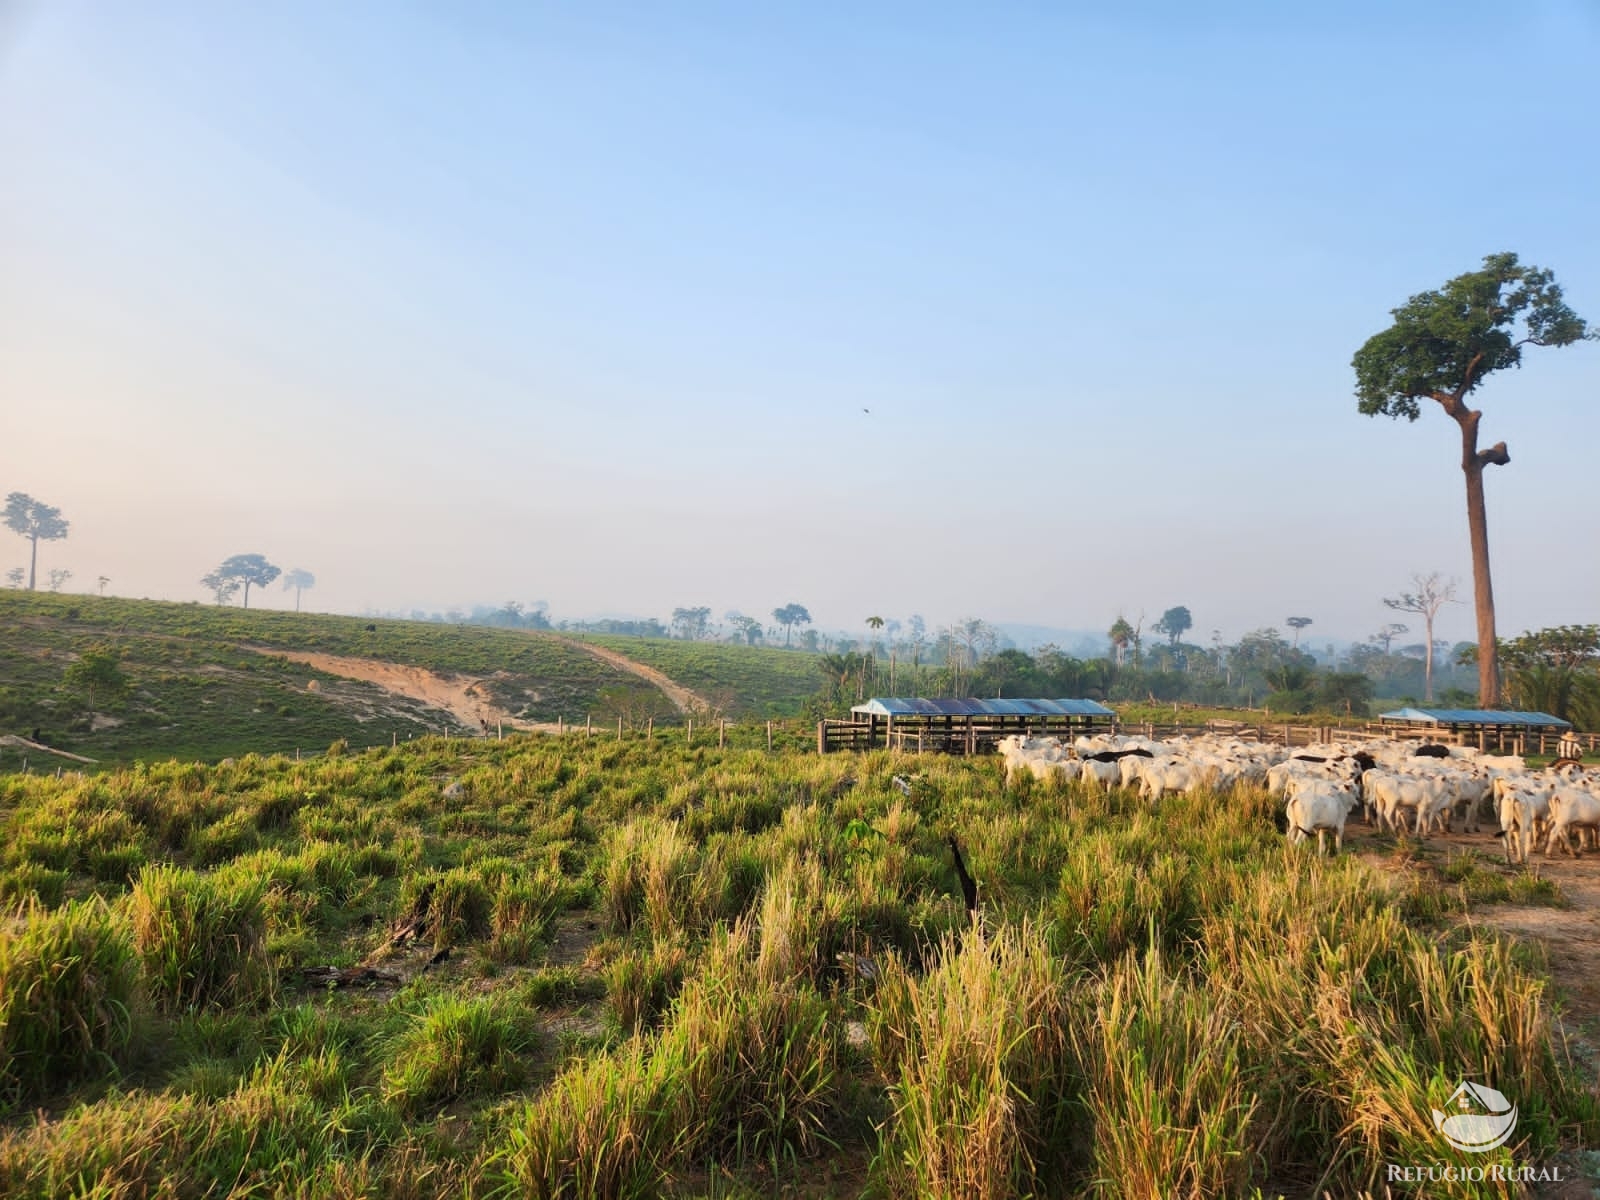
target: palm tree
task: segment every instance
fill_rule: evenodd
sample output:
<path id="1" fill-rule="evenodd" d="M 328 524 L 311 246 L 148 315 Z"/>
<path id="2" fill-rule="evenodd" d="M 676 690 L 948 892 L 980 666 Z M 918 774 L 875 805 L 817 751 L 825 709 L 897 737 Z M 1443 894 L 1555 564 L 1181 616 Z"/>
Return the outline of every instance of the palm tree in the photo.
<path id="1" fill-rule="evenodd" d="M 1134 635 L 1134 629 L 1124 616 L 1120 614 L 1109 630 L 1109 637 L 1115 653 L 1115 663 L 1119 666 L 1124 664 L 1128 646 L 1132 643 Z"/>

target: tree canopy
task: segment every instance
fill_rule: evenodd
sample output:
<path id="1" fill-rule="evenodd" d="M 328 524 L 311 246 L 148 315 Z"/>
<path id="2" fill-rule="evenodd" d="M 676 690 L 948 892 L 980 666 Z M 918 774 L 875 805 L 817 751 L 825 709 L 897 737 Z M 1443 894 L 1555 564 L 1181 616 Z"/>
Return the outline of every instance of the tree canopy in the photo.
<path id="1" fill-rule="evenodd" d="M 45 504 L 25 493 L 13 492 L 7 496 L 3 519 L 6 527 L 29 540 L 31 552 L 27 586 L 29 590 L 36 590 L 37 547 L 40 540 L 50 541 L 64 539 L 68 535 L 70 523 L 62 517 L 59 508 Z"/>
<path id="2" fill-rule="evenodd" d="M 795 603 L 791 603 L 773 610 L 772 615 L 775 621 L 785 628 L 785 646 L 789 647 L 792 627 L 797 624 L 810 624 L 812 619 L 806 607 Z"/>
<path id="3" fill-rule="evenodd" d="M 1193 621 L 1189 610 L 1183 605 L 1167 609 L 1153 626 L 1153 631 L 1167 637 L 1170 645 L 1175 647 L 1181 639 L 1183 634 L 1193 627 Z"/>
<path id="4" fill-rule="evenodd" d="M 314 575 L 310 572 L 300 568 L 293 568 L 284 574 L 283 581 L 283 591 L 294 590 L 296 599 L 296 612 L 300 610 L 301 595 L 302 591 L 314 587 L 316 581 Z"/>
<path id="5" fill-rule="evenodd" d="M 262 554 L 232 555 L 218 567 L 214 574 L 219 581 L 236 581 L 243 586 L 243 607 L 248 608 L 250 586 L 266 587 L 280 576 L 280 569 L 266 560 Z M 211 585 L 211 575 L 201 582 Z"/>

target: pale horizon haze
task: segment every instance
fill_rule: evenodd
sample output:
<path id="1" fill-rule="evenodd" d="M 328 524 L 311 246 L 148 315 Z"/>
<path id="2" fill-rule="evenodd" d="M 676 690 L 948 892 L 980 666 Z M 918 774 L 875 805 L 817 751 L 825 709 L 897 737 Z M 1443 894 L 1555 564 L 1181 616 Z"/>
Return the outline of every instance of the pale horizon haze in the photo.
<path id="1" fill-rule="evenodd" d="M 352 613 L 546 601 L 555 620 L 704 606 L 761 616 L 798 601 L 822 627 L 861 630 L 868 614 L 1095 628 L 1185 604 L 1199 641 L 1311 616 L 1304 643 L 1367 637 L 1415 572 L 1455 576 L 1463 602 L 1440 614 L 1439 637 L 1474 637 L 1459 434 L 1434 404 L 1414 424 L 1358 414 L 1350 358 L 1396 306 L 1505 250 L 1552 271 L 1579 315 L 1600 322 L 1600 5 L 1587 0 L 1368 0 L 1320 6 L 1244 3 L 921 5 L 199 3 L 0 0 L 0 495 L 19 490 L 63 509 L 71 536 L 39 547 L 40 570 L 71 568 L 68 590 L 206 602 L 199 578 L 233 553 L 315 573 L 305 608 Z M 1600 427 L 1600 343 L 1528 353 L 1477 391 L 1483 445 L 1507 441 L 1512 463 L 1485 473 L 1500 634 L 1600 618 L 1592 508 Z M 27 563 L 27 542 L 0 528 L 0 570 Z M 276 583 L 251 605 L 293 607 Z"/>

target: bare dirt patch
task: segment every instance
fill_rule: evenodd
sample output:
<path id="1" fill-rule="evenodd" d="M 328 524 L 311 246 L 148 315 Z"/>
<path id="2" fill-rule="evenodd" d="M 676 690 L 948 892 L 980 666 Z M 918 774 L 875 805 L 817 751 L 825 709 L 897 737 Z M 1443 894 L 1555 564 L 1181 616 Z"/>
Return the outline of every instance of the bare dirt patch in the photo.
<path id="1" fill-rule="evenodd" d="M 384 661 L 260 647 L 250 647 L 260 653 L 301 663 L 328 674 L 375 685 L 394 695 L 422 703 L 428 707 L 450 714 L 458 724 L 470 729 L 502 727 L 526 731 L 556 731 L 557 724 L 522 720 L 493 702 L 485 680 L 472 676 L 443 674 L 418 667 Z"/>

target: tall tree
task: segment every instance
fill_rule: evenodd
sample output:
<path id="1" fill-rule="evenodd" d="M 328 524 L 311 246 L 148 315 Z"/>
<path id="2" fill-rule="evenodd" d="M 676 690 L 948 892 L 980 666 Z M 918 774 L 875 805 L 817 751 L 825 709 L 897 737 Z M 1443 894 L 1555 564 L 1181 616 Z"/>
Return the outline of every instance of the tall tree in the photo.
<path id="1" fill-rule="evenodd" d="M 1567 306 L 1551 272 L 1520 264 L 1514 253 L 1485 256 L 1483 269 L 1456 277 L 1437 290 L 1412 296 L 1404 306 L 1392 310 L 1394 325 L 1370 338 L 1352 358 L 1361 413 L 1418 419 L 1421 399 L 1433 399 L 1459 427 L 1473 568 L 1478 637 L 1480 705 L 1493 709 L 1501 701 L 1483 478 L 1485 465 L 1506 465 L 1510 460 L 1504 441 L 1481 451 L 1478 446 L 1481 412 L 1470 407 L 1466 400 L 1491 373 L 1521 364 L 1523 346 L 1565 346 L 1591 336 L 1586 323 Z"/>
<path id="2" fill-rule="evenodd" d="M 28 539 L 31 546 L 27 590 L 36 590 L 37 547 L 40 540 L 50 541 L 64 539 L 68 535 L 70 523 L 62 517 L 59 508 L 45 504 L 24 493 L 14 492 L 8 495 L 4 512 L 4 522 L 7 528 Z"/>
<path id="3" fill-rule="evenodd" d="M 266 560 L 262 554 L 232 555 L 218 567 L 215 573 L 220 580 L 235 580 L 243 586 L 243 607 L 248 608 L 250 586 L 266 587 L 280 576 L 280 569 Z"/>
<path id="4" fill-rule="evenodd" d="M 1152 628 L 1154 632 L 1166 636 L 1170 646 L 1176 647 L 1184 633 L 1193 626 L 1192 616 L 1186 606 L 1176 606 L 1165 611 Z"/>
<path id="5" fill-rule="evenodd" d="M 785 629 L 785 647 L 789 648 L 792 627 L 797 624 L 810 624 L 812 619 L 808 611 L 803 605 L 792 603 L 779 608 L 774 609 L 772 613 L 775 621 Z"/>
<path id="6" fill-rule="evenodd" d="M 295 591 L 296 603 L 295 610 L 298 614 L 300 608 L 302 591 L 314 587 L 316 581 L 314 575 L 310 572 L 300 568 L 293 568 L 284 574 L 283 581 L 283 591 L 291 590 Z"/>
<path id="7" fill-rule="evenodd" d="M 1425 575 L 1419 573 L 1412 576 L 1413 592 L 1402 593 L 1399 597 L 1384 598 L 1383 603 L 1392 610 L 1418 614 L 1424 618 L 1425 627 L 1424 701 L 1433 699 L 1433 674 L 1435 647 L 1433 632 L 1436 615 L 1442 606 L 1455 600 L 1455 580 L 1442 581 L 1438 572 Z"/>
<path id="8" fill-rule="evenodd" d="M 1312 618 L 1301 616 L 1292 616 L 1285 619 L 1285 623 L 1294 631 L 1292 642 L 1294 648 L 1298 649 L 1298 639 L 1302 630 L 1315 622 Z"/>

